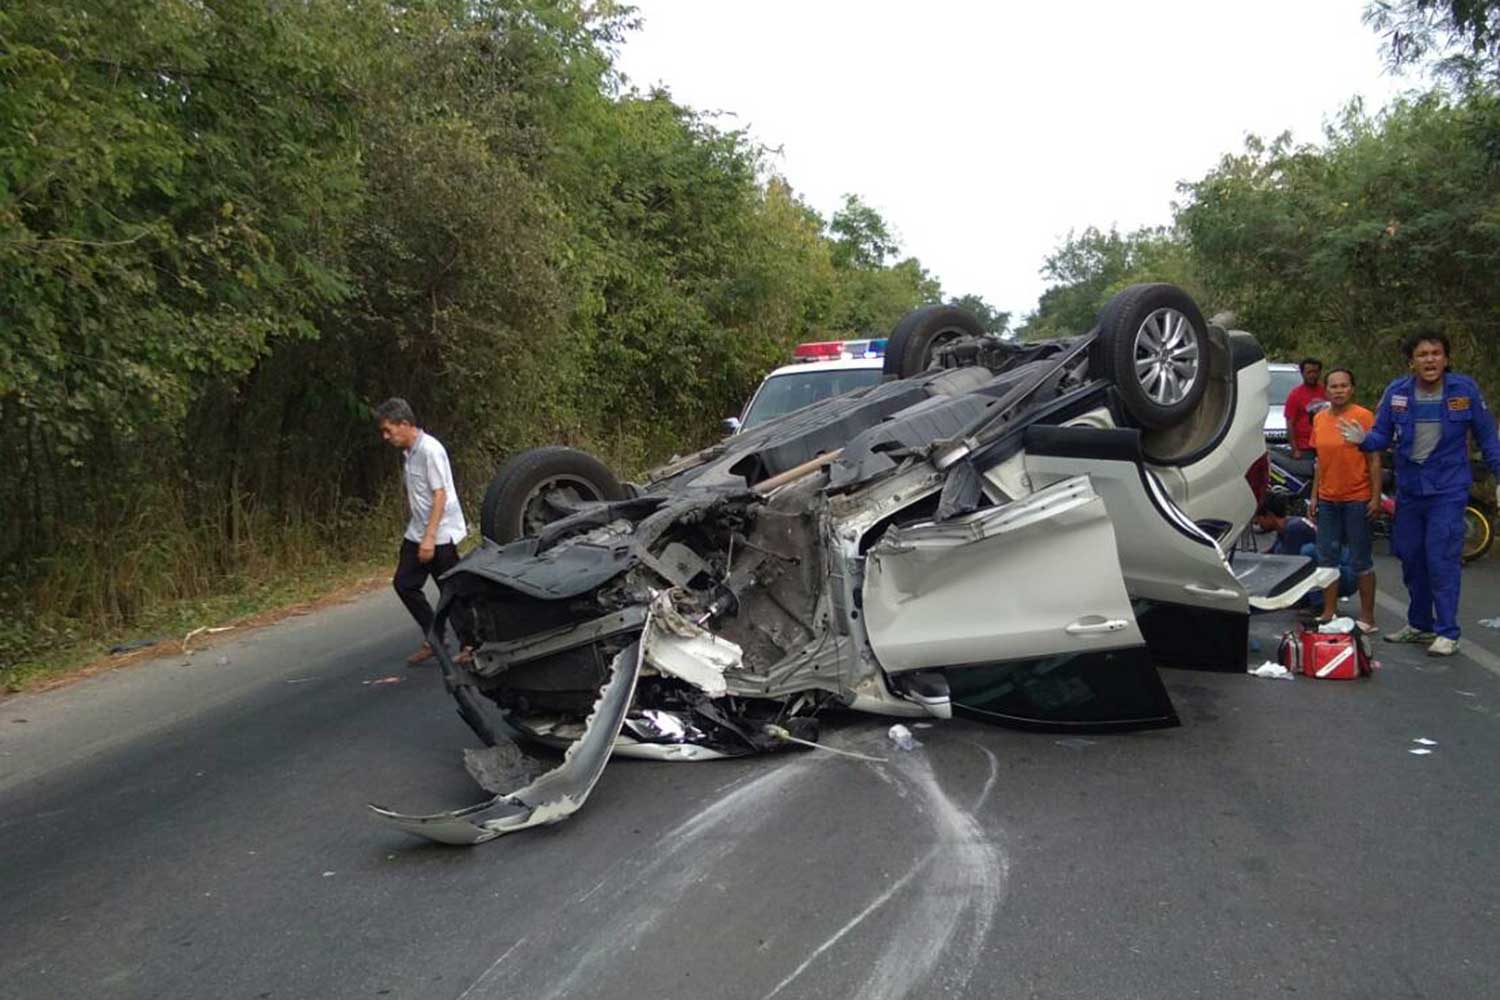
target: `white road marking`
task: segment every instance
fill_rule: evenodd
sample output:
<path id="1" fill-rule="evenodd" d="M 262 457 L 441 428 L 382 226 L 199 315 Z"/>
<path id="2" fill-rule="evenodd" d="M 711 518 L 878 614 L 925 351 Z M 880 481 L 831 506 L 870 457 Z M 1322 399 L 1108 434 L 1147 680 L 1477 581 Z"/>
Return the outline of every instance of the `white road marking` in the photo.
<path id="1" fill-rule="evenodd" d="M 1456 654 L 1463 657 L 1500 678 L 1500 657 L 1481 647 L 1470 638 L 1466 637 L 1461 640 Z M 1394 614 L 1404 625 L 1406 618 L 1407 604 L 1383 592 L 1376 591 L 1376 601 L 1381 607 Z"/>

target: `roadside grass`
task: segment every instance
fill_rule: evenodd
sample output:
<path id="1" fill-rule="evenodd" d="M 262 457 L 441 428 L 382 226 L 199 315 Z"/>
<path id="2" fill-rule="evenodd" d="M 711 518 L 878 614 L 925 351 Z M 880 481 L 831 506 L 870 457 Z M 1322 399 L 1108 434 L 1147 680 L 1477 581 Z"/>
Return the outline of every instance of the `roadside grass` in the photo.
<path id="1" fill-rule="evenodd" d="M 129 627 L 107 632 L 78 623 L 51 623 L 46 632 L 63 638 L 13 662 L 0 662 L 0 695 L 35 691 L 56 686 L 71 679 L 146 659 L 182 653 L 184 637 L 194 629 L 251 626 L 269 623 L 303 608 L 352 597 L 387 584 L 394 564 L 390 556 L 370 554 L 346 561 L 315 564 L 281 576 L 255 581 L 227 578 L 223 592 L 199 598 L 168 601 L 143 611 Z M 195 635 L 190 648 L 199 649 L 211 645 L 221 633 Z M 151 640 L 155 643 L 111 656 L 110 647 L 131 645 Z"/>

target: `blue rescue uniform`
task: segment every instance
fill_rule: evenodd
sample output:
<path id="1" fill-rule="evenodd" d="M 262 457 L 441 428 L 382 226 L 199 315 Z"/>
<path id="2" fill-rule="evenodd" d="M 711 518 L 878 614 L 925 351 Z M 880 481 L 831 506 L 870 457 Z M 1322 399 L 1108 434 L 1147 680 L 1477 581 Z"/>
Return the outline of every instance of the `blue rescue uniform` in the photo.
<path id="1" fill-rule="evenodd" d="M 1463 518 L 1473 480 L 1468 449 L 1471 432 L 1490 470 L 1500 478 L 1500 434 L 1473 378 L 1451 372 L 1444 374 L 1442 400 L 1418 401 L 1415 374 L 1395 380 L 1384 391 L 1373 426 L 1359 448 L 1368 452 L 1393 448 L 1398 500 L 1392 534 L 1393 549 L 1402 563 L 1403 581 L 1409 593 L 1408 625 L 1455 640 L 1460 636 L 1457 618 L 1464 533 Z M 1411 460 L 1417 424 L 1439 422 L 1442 430 L 1431 453 L 1421 463 Z"/>

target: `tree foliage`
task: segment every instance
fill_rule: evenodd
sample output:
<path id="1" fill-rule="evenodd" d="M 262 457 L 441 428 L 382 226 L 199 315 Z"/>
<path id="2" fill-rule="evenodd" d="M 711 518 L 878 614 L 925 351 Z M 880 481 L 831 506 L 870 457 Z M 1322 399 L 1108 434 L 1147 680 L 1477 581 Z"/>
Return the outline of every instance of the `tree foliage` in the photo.
<path id="1" fill-rule="evenodd" d="M 0 318 L 0 465 L 0 592 L 32 617 L 121 624 L 154 600 L 206 593 L 299 558 L 287 540 L 334 557 L 371 531 L 389 537 L 394 458 L 371 432 L 369 404 L 403 394 L 453 452 L 471 506 L 495 464 L 513 449 L 559 440 L 597 449 L 624 471 L 704 442 L 800 338 L 882 334 L 910 307 L 941 299 L 939 284 L 914 258 L 903 258 L 884 218 L 851 194 L 827 224 L 769 169 L 760 146 L 660 91 L 624 91 L 610 54 L 634 24 L 629 9 L 607 0 L 306 0 L 284 5 L 242 0 L 19 0 L 0 9 Z M 0 633 L 0 662 L 36 637 Z"/>
<path id="2" fill-rule="evenodd" d="M 1251 140 L 1242 154 L 1227 156 L 1207 177 L 1186 187 L 1187 200 L 1179 216 L 1212 300 L 1231 309 L 1274 350 L 1317 350 L 1352 367 L 1368 384 L 1379 385 L 1397 365 L 1399 338 L 1420 326 L 1437 325 L 1450 333 L 1461 364 L 1480 374 L 1491 388 L 1500 384 L 1500 360 L 1492 350 L 1500 312 L 1500 176 L 1484 138 L 1494 130 L 1500 105 L 1484 93 L 1458 99 L 1435 93 L 1368 115 L 1355 103 L 1329 129 L 1322 146 L 1297 146 L 1284 137 L 1269 144 Z"/>
<path id="3" fill-rule="evenodd" d="M 1384 56 L 1394 70 L 1425 64 L 1439 77 L 1466 89 L 1500 82 L 1500 3 L 1495 0 L 1374 0 L 1366 8 L 1363 20 L 1382 36 Z"/>
<path id="4" fill-rule="evenodd" d="M 1398 346 L 1405 334 L 1435 326 L 1450 335 L 1458 365 L 1478 376 L 1493 397 L 1500 388 L 1500 359 L 1493 347 L 1500 324 L 1500 258 L 1500 97 L 1482 87 L 1459 93 L 1443 90 L 1399 100 L 1373 115 L 1354 101 L 1327 127 L 1320 143 L 1295 143 L 1287 134 L 1270 141 L 1253 136 L 1203 177 L 1180 186 L 1182 197 L 1171 227 L 1124 234 L 1091 228 L 1071 236 L 1047 259 L 1043 273 L 1053 282 L 1023 329 L 1029 335 L 1084 331 L 1113 292 L 1132 282 L 1164 280 L 1184 285 L 1209 312 L 1229 311 L 1276 356 L 1288 359 L 1311 353 L 1352 368 L 1371 394 L 1402 368 Z"/>
<path id="5" fill-rule="evenodd" d="M 1123 235 L 1113 226 L 1106 232 L 1090 226 L 1080 233 L 1070 232 L 1065 241 L 1046 258 L 1041 273 L 1052 283 L 1040 298 L 1035 312 L 1028 316 L 1019 333 L 1025 338 L 1064 336 L 1085 332 L 1093 326 L 1099 311 L 1115 293 L 1130 284 L 1151 281 L 1170 281 L 1196 293 L 1198 281 L 1190 252 L 1181 233 L 1168 228 L 1145 228 Z"/>

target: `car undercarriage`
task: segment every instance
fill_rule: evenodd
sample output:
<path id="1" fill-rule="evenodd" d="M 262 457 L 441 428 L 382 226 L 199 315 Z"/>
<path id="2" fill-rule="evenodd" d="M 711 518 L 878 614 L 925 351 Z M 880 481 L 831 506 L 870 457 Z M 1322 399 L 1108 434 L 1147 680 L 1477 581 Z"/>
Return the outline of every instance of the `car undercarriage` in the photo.
<path id="1" fill-rule="evenodd" d="M 468 725 L 489 745 L 507 738 L 567 748 L 562 765 L 527 785 L 459 812 L 417 817 L 371 807 L 401 829 L 447 843 L 473 843 L 563 818 L 579 808 L 611 755 L 697 761 L 815 744 L 819 716 L 838 709 L 909 718 L 947 719 L 956 711 L 1018 726 L 1076 731 L 1176 725 L 1156 664 L 1242 670 L 1249 612 L 1289 603 L 1322 580 L 1305 559 L 1227 555 L 1253 510 L 1263 402 L 1266 364 L 1252 338 L 1204 324 L 1190 298 L 1168 285 L 1147 285 L 1122 291 L 1085 335 L 1027 345 L 983 337 L 952 310 L 921 310 L 896 328 L 887 381 L 809 406 L 655 470 L 636 488 L 588 477 L 580 460 L 555 448 L 501 472 L 486 499 L 487 540 L 445 577 L 433 636 L 447 685 Z M 458 664 L 438 640 L 449 623 L 474 649 L 471 663 Z"/>

